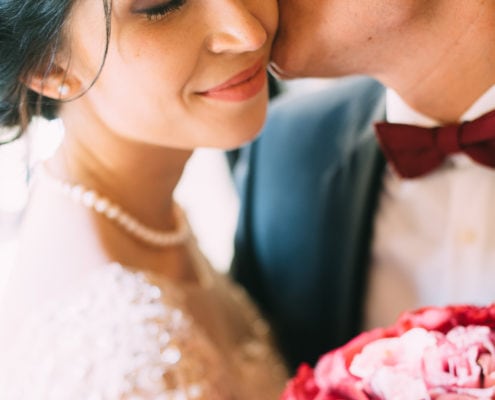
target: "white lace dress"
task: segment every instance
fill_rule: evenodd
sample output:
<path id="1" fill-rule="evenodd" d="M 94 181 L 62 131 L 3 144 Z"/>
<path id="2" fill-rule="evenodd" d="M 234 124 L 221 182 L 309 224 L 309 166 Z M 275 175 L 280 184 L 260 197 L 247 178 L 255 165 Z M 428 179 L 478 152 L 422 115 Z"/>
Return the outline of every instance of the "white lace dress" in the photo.
<path id="1" fill-rule="evenodd" d="M 38 310 L 35 317 L 27 318 L 15 341 L 0 360 L 0 400 L 184 400 L 188 399 L 227 400 L 274 400 L 278 398 L 286 379 L 285 371 L 271 345 L 267 326 L 260 318 L 242 290 L 207 266 L 202 284 L 185 284 L 178 286 L 160 277 L 133 271 L 118 264 L 110 264 L 95 271 L 84 285 L 84 290 L 68 302 L 45 306 Z M 1 360 L 9 360 L 3 366 Z"/>

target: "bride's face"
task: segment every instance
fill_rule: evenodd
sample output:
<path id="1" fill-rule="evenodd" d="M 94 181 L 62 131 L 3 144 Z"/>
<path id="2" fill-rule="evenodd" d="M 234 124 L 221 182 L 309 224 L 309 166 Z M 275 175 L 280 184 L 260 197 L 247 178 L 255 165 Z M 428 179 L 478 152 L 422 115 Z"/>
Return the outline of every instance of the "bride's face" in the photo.
<path id="1" fill-rule="evenodd" d="M 278 19 L 276 0 L 113 0 L 109 49 L 102 72 L 93 86 L 82 98 L 62 105 L 61 116 L 69 122 L 76 115 L 84 115 L 86 121 L 93 120 L 113 133 L 138 141 L 163 146 L 188 149 L 200 146 L 228 148 L 237 146 L 253 138 L 264 123 L 267 103 L 267 86 L 265 70 Z M 105 43 L 105 20 L 102 2 L 98 0 L 84 0 L 76 2 L 68 24 L 68 47 L 71 51 L 67 79 L 71 95 L 88 86 L 95 76 L 102 61 Z"/>

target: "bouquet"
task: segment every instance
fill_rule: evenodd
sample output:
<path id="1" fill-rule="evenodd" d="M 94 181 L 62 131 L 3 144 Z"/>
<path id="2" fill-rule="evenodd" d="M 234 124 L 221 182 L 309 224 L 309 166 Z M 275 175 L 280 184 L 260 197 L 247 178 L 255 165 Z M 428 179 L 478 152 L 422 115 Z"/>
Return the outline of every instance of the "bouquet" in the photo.
<path id="1" fill-rule="evenodd" d="M 343 346 L 332 351 L 321 357 L 314 370 L 307 365 L 301 365 L 297 374 L 288 384 L 282 396 L 282 400 L 437 400 L 495 399 L 495 304 L 487 307 L 464 306 L 434 307 L 423 308 L 413 312 L 404 313 L 395 324 L 387 328 L 378 328 L 361 334 Z"/>

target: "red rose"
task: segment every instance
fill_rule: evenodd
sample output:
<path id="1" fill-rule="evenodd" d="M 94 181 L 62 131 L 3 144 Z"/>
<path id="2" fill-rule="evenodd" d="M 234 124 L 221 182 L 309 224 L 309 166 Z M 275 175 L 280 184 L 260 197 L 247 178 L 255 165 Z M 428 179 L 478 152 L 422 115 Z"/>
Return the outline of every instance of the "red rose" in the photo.
<path id="1" fill-rule="evenodd" d="M 430 399 L 440 400 L 495 399 L 495 304 L 488 307 L 460 306 L 424 308 L 413 312 L 404 313 L 394 325 L 362 333 L 345 345 L 326 354 L 319 361 L 314 371 L 307 366 L 302 366 L 294 379 L 290 381 L 281 400 L 417 400 Z"/>
<path id="2" fill-rule="evenodd" d="M 319 392 L 319 388 L 315 384 L 313 371 L 309 365 L 304 364 L 299 367 L 297 375 L 288 383 L 286 400 L 294 400 L 298 399 L 313 400 Z"/>

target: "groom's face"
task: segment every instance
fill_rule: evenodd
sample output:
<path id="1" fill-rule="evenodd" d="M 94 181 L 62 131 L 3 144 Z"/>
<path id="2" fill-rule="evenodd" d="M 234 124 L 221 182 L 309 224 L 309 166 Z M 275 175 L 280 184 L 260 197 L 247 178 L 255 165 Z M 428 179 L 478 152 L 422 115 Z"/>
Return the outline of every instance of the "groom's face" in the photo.
<path id="1" fill-rule="evenodd" d="M 377 75 L 386 63 L 390 62 L 393 56 L 400 48 L 406 35 L 411 35 L 417 25 L 415 21 L 428 13 L 428 7 L 434 7 L 436 0 L 279 0 L 280 14 L 280 26 L 273 50 L 274 69 L 285 77 L 308 76 L 328 77 L 352 74 L 364 74 Z"/>

